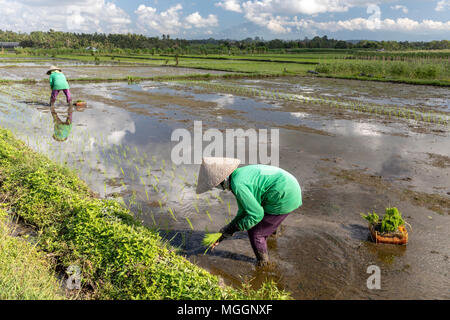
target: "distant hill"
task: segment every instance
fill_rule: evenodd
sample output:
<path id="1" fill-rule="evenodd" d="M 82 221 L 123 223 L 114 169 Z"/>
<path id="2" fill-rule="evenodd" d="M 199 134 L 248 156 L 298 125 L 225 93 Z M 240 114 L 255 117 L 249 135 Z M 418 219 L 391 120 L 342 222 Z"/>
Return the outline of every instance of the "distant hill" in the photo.
<path id="1" fill-rule="evenodd" d="M 368 41 L 379 42 L 376 40 L 372 40 L 363 39 L 359 40 L 345 40 L 345 41 L 353 44 L 357 44 L 362 41 Z"/>

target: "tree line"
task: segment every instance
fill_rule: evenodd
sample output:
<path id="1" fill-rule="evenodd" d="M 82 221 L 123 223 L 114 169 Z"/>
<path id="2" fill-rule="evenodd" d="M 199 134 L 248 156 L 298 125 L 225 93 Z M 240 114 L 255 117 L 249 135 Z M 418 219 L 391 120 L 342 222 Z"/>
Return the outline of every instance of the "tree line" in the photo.
<path id="1" fill-rule="evenodd" d="M 164 34 L 160 37 L 152 37 L 136 34 L 73 33 L 56 31 L 51 29 L 47 32 L 39 31 L 27 33 L 0 30 L 0 42 L 19 42 L 22 48 L 45 49 L 70 49 L 79 50 L 89 48 L 94 48 L 104 51 L 110 51 L 121 49 L 141 50 L 145 52 L 160 53 L 185 53 L 190 51 L 203 54 L 212 53 L 227 53 L 231 54 L 235 51 L 251 53 L 264 53 L 276 50 L 280 51 L 293 52 L 297 50 L 314 49 L 370 49 L 399 50 L 419 50 L 450 49 L 450 40 L 424 42 L 420 41 L 411 42 L 405 41 L 372 41 L 368 40 L 354 41 L 347 41 L 330 39 L 326 36 L 321 37 L 317 36 L 311 39 L 306 38 L 302 40 L 287 40 L 275 39 L 266 41 L 258 37 L 239 40 L 223 40 L 211 39 L 198 40 L 174 39 Z"/>

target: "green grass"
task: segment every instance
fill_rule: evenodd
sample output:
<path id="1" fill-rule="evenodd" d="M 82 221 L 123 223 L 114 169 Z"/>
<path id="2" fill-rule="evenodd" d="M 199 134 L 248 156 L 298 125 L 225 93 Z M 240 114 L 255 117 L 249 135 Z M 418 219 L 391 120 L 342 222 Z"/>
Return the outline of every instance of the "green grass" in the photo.
<path id="1" fill-rule="evenodd" d="M 128 209 L 116 201 L 95 198 L 85 183 L 78 178 L 74 172 L 51 161 L 45 156 L 35 153 L 15 138 L 9 131 L 0 128 L 0 192 L 5 206 L 41 232 L 40 248 L 55 257 L 56 267 L 64 270 L 71 265 L 80 266 L 83 288 L 91 293 L 91 297 L 100 299 L 285 299 L 290 297 L 287 293 L 279 290 L 273 282 L 267 282 L 258 290 L 251 289 L 245 284 L 242 290 L 219 285 L 219 279 L 181 256 L 155 232 L 137 222 Z"/>
<path id="2" fill-rule="evenodd" d="M 55 276 L 53 269 L 45 258 L 42 252 L 39 252 L 35 246 L 23 239 L 12 236 L 12 228 L 11 223 L 8 223 L 8 214 L 4 211 L 0 209 L 0 300 L 57 300 L 65 298 L 63 292 Z"/>
<path id="3" fill-rule="evenodd" d="M 324 76 L 334 78 L 376 81 L 389 81 L 401 83 L 446 86 L 450 85 L 450 74 L 449 61 L 445 58 L 448 52 L 427 52 L 420 55 L 409 52 L 383 53 L 371 51 L 360 52 L 356 51 L 352 53 L 337 51 L 307 52 L 280 54 L 271 53 L 267 54 L 231 55 L 180 55 L 177 67 L 191 68 L 205 70 L 223 71 L 248 75 L 308 75 L 308 70 L 314 70 L 320 73 L 319 76 Z M 175 67 L 175 57 L 171 55 L 151 55 L 147 54 L 133 55 L 79 55 L 74 54 L 70 55 L 59 55 L 54 58 L 59 59 L 75 60 L 93 63 L 115 63 L 119 65 L 132 64 L 143 66 L 168 66 Z M 104 79 L 108 81 L 123 81 L 127 79 Z M 419 58 L 423 55 L 437 58 L 432 59 L 426 58 Z M 384 59 L 391 58 L 395 60 L 379 60 L 380 56 Z M 88 82 L 94 79 L 83 79 Z"/>
<path id="4" fill-rule="evenodd" d="M 356 51 L 353 56 L 358 59 L 368 59 L 391 60 L 406 60 L 429 59 L 437 59 L 437 60 L 450 58 L 450 50 L 446 49 L 441 50 L 422 50 L 388 51 L 382 51 L 384 52 L 376 51 Z"/>
<path id="5" fill-rule="evenodd" d="M 436 62 L 425 61 L 422 63 L 417 63 L 398 61 L 371 61 L 352 60 L 348 61 L 338 61 L 319 64 L 315 68 L 316 71 L 331 77 L 352 77 L 357 78 L 362 77 L 365 79 L 375 78 L 372 80 L 383 80 L 388 81 L 393 80 L 410 83 L 427 84 L 432 84 L 437 83 L 450 85 L 450 64 L 444 61 Z"/>

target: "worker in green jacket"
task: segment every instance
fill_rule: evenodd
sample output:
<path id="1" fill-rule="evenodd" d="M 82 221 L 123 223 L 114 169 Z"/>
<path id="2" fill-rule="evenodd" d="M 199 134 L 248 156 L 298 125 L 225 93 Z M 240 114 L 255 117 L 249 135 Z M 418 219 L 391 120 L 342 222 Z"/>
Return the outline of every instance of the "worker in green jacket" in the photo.
<path id="1" fill-rule="evenodd" d="M 276 232 L 281 223 L 285 220 L 290 213 L 302 205 L 301 188 L 296 178 L 285 170 L 277 167 L 265 165 L 250 165 L 238 168 L 240 163 L 239 159 L 209 157 L 204 158 L 199 172 L 197 188 L 197 195 L 216 187 L 225 190 L 229 190 L 235 195 L 238 206 L 237 216 L 227 225 L 220 230 L 222 236 L 212 247 L 216 247 L 221 241 L 230 238 L 236 231 L 248 231 L 249 239 L 257 260 L 257 264 L 261 266 L 267 264 L 269 260 L 267 246 L 267 238 Z"/>
<path id="2" fill-rule="evenodd" d="M 47 71 L 47 75 L 50 75 L 49 79 L 50 85 L 52 91 L 50 101 L 50 106 L 54 106 L 58 95 L 60 91 L 63 91 L 66 97 L 68 105 L 72 104 L 71 103 L 71 99 L 70 88 L 67 80 L 65 76 L 62 72 L 61 69 L 55 66 L 51 66 L 49 70 Z"/>

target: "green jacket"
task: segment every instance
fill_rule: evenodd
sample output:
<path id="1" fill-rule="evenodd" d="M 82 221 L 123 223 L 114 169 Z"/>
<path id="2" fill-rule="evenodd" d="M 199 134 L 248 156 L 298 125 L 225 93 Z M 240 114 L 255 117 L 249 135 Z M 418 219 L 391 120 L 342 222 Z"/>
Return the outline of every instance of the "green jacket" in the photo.
<path id="1" fill-rule="evenodd" d="M 263 219 L 264 213 L 276 215 L 287 214 L 300 207 L 302 203 L 301 189 L 299 184 L 295 177 L 281 168 L 265 165 L 249 165 L 235 170 L 231 175 L 231 188 L 237 200 L 238 208 L 237 214 L 231 223 L 235 223 L 240 230 L 249 230 Z"/>
<path id="2" fill-rule="evenodd" d="M 66 78 L 64 74 L 60 72 L 52 72 L 49 79 L 50 83 L 50 86 L 52 90 L 61 90 L 70 89 L 69 85 Z"/>

